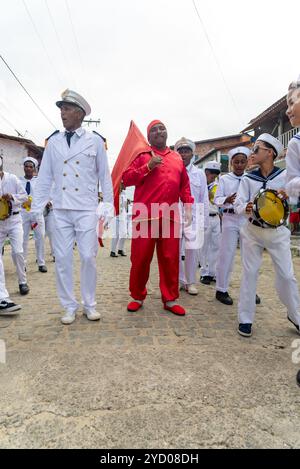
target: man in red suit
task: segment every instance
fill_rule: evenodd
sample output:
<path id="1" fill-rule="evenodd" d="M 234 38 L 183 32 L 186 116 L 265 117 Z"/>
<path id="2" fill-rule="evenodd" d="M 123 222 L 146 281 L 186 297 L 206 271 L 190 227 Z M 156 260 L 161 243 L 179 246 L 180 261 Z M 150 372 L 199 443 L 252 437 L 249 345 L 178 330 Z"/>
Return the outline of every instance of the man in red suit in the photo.
<path id="1" fill-rule="evenodd" d="M 147 293 L 146 285 L 149 277 L 150 267 L 156 245 L 160 279 L 160 287 L 164 309 L 181 316 L 185 315 L 185 309 L 175 302 L 179 296 L 179 250 L 180 222 L 178 208 L 179 198 L 185 205 L 186 221 L 187 225 L 191 223 L 191 205 L 193 201 L 191 194 L 189 180 L 186 170 L 180 155 L 166 146 L 167 132 L 165 125 L 160 121 L 156 120 L 150 123 L 147 129 L 147 136 L 153 152 L 140 153 L 123 174 L 122 179 L 125 187 L 135 186 L 133 214 L 133 230 L 131 252 L 130 292 L 133 299 L 127 306 L 128 311 L 134 312 L 141 308 Z"/>

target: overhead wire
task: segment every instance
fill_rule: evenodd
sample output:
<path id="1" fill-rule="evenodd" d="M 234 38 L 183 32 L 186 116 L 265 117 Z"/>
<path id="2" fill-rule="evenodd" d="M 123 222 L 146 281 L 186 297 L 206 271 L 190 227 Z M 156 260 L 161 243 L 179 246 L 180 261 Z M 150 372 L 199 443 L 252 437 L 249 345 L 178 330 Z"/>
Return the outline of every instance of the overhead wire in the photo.
<path id="1" fill-rule="evenodd" d="M 34 29 L 37 36 L 43 48 L 48 60 L 50 65 L 56 76 L 56 77 L 62 86 L 64 86 L 63 84 L 64 82 L 58 72 L 48 52 L 44 42 L 37 28 L 33 18 L 27 5 L 25 1 L 26 0 L 22 0 L 25 9 Z"/>
<path id="2" fill-rule="evenodd" d="M 230 98 L 234 108 L 239 118 L 239 120 L 243 120 L 233 95 L 228 85 L 219 60 L 212 43 L 209 37 L 206 27 L 197 7 L 195 0 L 192 0 L 194 7 L 195 11 L 200 22 L 207 41 L 211 50 L 212 55 L 216 64 L 222 79 L 224 85 Z"/>
<path id="3" fill-rule="evenodd" d="M 13 76 L 20 86 L 40 112 L 49 123 L 56 129 L 56 127 L 47 116 L 38 104 L 30 94 L 13 71 L 6 61 L 3 57 L 4 56 L 0 55 L 0 58 Z"/>
<path id="4" fill-rule="evenodd" d="M 65 53 L 62 42 L 61 40 L 52 14 L 47 0 L 45 0 L 46 7 L 48 12 L 49 18 L 55 33 L 56 37 L 60 50 L 61 50 L 64 61 L 67 65 L 70 77 L 72 74 L 72 77 L 76 85 L 76 80 L 71 72 L 69 61 Z"/>
<path id="5" fill-rule="evenodd" d="M 81 70 L 84 75 L 84 69 L 83 62 L 80 50 L 79 44 L 76 33 L 74 25 L 72 18 L 71 11 L 69 5 L 68 0 L 65 0 L 65 3 L 67 10 L 70 22 L 74 40 L 81 67 Z"/>
<path id="6" fill-rule="evenodd" d="M 10 122 L 7 118 L 2 115 L 2 113 L 0 113 L 0 117 L 15 131 L 18 135 L 19 136 L 23 137 L 21 133 L 22 132 L 20 132 L 16 129 L 16 125 L 15 127 L 14 124 Z"/>

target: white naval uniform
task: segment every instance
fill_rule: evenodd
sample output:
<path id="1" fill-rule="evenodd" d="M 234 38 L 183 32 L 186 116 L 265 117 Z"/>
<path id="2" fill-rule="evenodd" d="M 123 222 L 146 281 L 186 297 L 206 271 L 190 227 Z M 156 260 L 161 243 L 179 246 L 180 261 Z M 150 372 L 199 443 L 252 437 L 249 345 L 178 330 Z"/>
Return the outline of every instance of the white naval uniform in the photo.
<path id="1" fill-rule="evenodd" d="M 119 215 L 116 216 L 113 221 L 113 233 L 111 245 L 111 251 L 115 253 L 120 250 L 120 251 L 124 251 L 124 246 L 127 236 L 127 224 L 126 211 L 127 197 L 125 191 L 121 191 L 120 196 L 119 211 Z"/>
<path id="2" fill-rule="evenodd" d="M 0 255 L 2 259 L 2 249 L 6 238 L 8 237 L 10 241 L 12 252 L 12 258 L 16 268 L 19 285 L 27 283 L 24 258 L 23 253 L 23 231 L 22 220 L 20 212 L 21 208 L 21 204 L 27 200 L 27 194 L 17 176 L 4 171 L 4 175 L 0 182 L 0 196 L 6 194 L 10 194 L 13 196 L 12 205 L 12 212 L 9 218 L 0 221 Z M 0 269 L 0 291 L 3 291 L 3 284 L 5 289 L 4 269 Z"/>
<path id="3" fill-rule="evenodd" d="M 98 184 L 100 180 L 103 197 L 103 201 L 113 207 L 113 192 L 107 157 L 103 141 L 99 134 L 88 132 L 80 126 L 71 139 L 70 148 L 67 143 L 65 132 L 58 132 L 52 135 L 47 144 L 42 161 L 35 190 L 35 197 L 33 201 L 32 212 L 39 212 L 48 203 L 50 191 L 54 182 L 52 193 L 53 211 L 55 224 L 54 239 L 53 238 L 58 295 L 62 305 L 68 312 L 75 312 L 79 306 L 74 295 L 73 274 L 73 247 L 76 240 L 81 260 L 81 293 L 83 306 L 86 311 L 92 311 L 96 304 L 95 298 L 96 282 L 96 258 L 98 246 L 96 228 L 98 218 L 96 211 L 98 204 Z"/>
<path id="4" fill-rule="evenodd" d="M 53 241 L 54 232 L 55 228 L 54 216 L 53 212 L 53 208 L 52 206 L 49 208 L 45 208 L 43 216 L 44 216 L 45 228 L 45 237 L 48 237 L 50 246 L 50 254 L 53 258 L 54 256 Z M 51 199 L 49 202 L 53 203 L 52 202 Z"/>
<path id="5" fill-rule="evenodd" d="M 297 282 L 295 278 L 290 248 L 290 231 L 285 226 L 281 226 L 276 229 L 258 227 L 248 221 L 242 226 L 240 233 L 241 237 L 241 248 L 242 266 L 243 268 L 238 309 L 239 315 L 239 323 L 245 324 L 249 323 L 252 324 L 254 320 L 256 307 L 255 303 L 257 279 L 263 256 L 264 247 L 271 256 L 275 271 L 276 277 L 275 286 L 279 297 L 281 301 L 287 308 L 290 319 L 300 326 L 300 301 Z M 245 210 L 248 203 L 253 201 L 256 195 L 261 188 L 268 188 L 277 190 L 285 188 L 286 178 L 286 171 L 275 167 L 267 179 L 262 176 L 260 170 L 251 172 L 244 175 L 240 184 L 235 205 L 235 209 L 238 214 L 245 214 Z"/>
<path id="6" fill-rule="evenodd" d="M 25 263 L 27 259 L 29 237 L 32 227 L 33 223 L 37 223 L 37 225 L 34 229 L 34 236 L 36 253 L 38 266 L 42 266 L 45 265 L 44 247 L 45 225 L 43 213 L 37 214 L 32 215 L 31 210 L 27 211 L 22 206 L 21 213 L 23 225 L 23 248 Z M 26 185 L 29 181 L 30 185 L 30 191 L 29 195 L 34 199 L 34 191 L 37 180 L 37 176 L 35 176 L 31 179 L 27 179 L 24 177 L 19 178 L 23 186 L 24 190 L 26 190 Z"/>
<path id="7" fill-rule="evenodd" d="M 202 248 L 200 252 L 200 259 L 201 267 L 200 271 L 202 277 L 207 276 L 216 277 L 216 264 L 219 250 L 220 238 L 220 234 L 221 230 L 220 223 L 219 211 L 218 207 L 209 201 L 209 220 L 208 227 L 205 231 L 204 238 L 204 243 Z M 208 193 L 218 183 L 214 182 L 208 185 Z"/>
<path id="8" fill-rule="evenodd" d="M 223 209 L 222 228 L 219 252 L 216 268 L 216 290 L 224 293 L 228 292 L 230 277 L 233 268 L 233 264 L 236 251 L 240 234 L 240 229 L 246 221 L 245 216 L 234 213 L 234 208 L 232 204 L 225 203 L 226 198 L 231 195 L 238 192 L 239 187 L 242 177 L 231 172 L 220 177 L 219 182 L 214 201 L 216 206 Z"/>
<path id="9" fill-rule="evenodd" d="M 286 162 L 286 183 L 287 181 L 286 189 L 288 194 L 290 198 L 290 203 L 297 204 L 300 193 L 300 132 L 292 138 L 289 143 L 285 160 Z"/>
<path id="10" fill-rule="evenodd" d="M 179 280 L 181 284 L 186 286 L 196 283 L 196 275 L 198 264 L 198 252 L 204 241 L 204 229 L 208 227 L 209 221 L 209 205 L 207 183 L 206 176 L 203 170 L 197 167 L 191 162 L 186 168 L 190 183 L 191 193 L 194 199 L 194 202 L 192 208 L 192 224 L 187 228 L 182 222 L 181 254 L 186 258 L 183 261 L 179 256 Z"/>

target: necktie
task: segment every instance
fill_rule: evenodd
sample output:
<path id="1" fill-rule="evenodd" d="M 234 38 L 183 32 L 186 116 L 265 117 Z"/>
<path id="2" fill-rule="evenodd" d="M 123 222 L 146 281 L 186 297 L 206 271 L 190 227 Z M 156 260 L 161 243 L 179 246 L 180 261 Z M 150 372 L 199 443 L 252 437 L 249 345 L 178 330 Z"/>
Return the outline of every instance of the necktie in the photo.
<path id="1" fill-rule="evenodd" d="M 25 191 L 26 189 L 26 191 L 29 196 L 31 189 L 30 181 L 27 181 Z"/>
<path id="2" fill-rule="evenodd" d="M 68 132 L 68 131 L 65 133 L 68 145 L 70 148 L 70 145 L 71 139 L 75 132 L 73 131 Z"/>

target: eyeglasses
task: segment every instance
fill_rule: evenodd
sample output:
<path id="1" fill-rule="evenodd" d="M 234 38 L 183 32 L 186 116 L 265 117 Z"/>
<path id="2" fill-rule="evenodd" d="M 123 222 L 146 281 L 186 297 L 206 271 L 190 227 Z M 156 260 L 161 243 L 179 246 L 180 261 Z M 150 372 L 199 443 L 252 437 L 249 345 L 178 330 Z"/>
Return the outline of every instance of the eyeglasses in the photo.
<path id="1" fill-rule="evenodd" d="M 252 153 L 256 154 L 260 151 L 258 150 L 271 150 L 268 148 L 259 146 L 255 146 L 254 148 L 253 146 Z"/>

